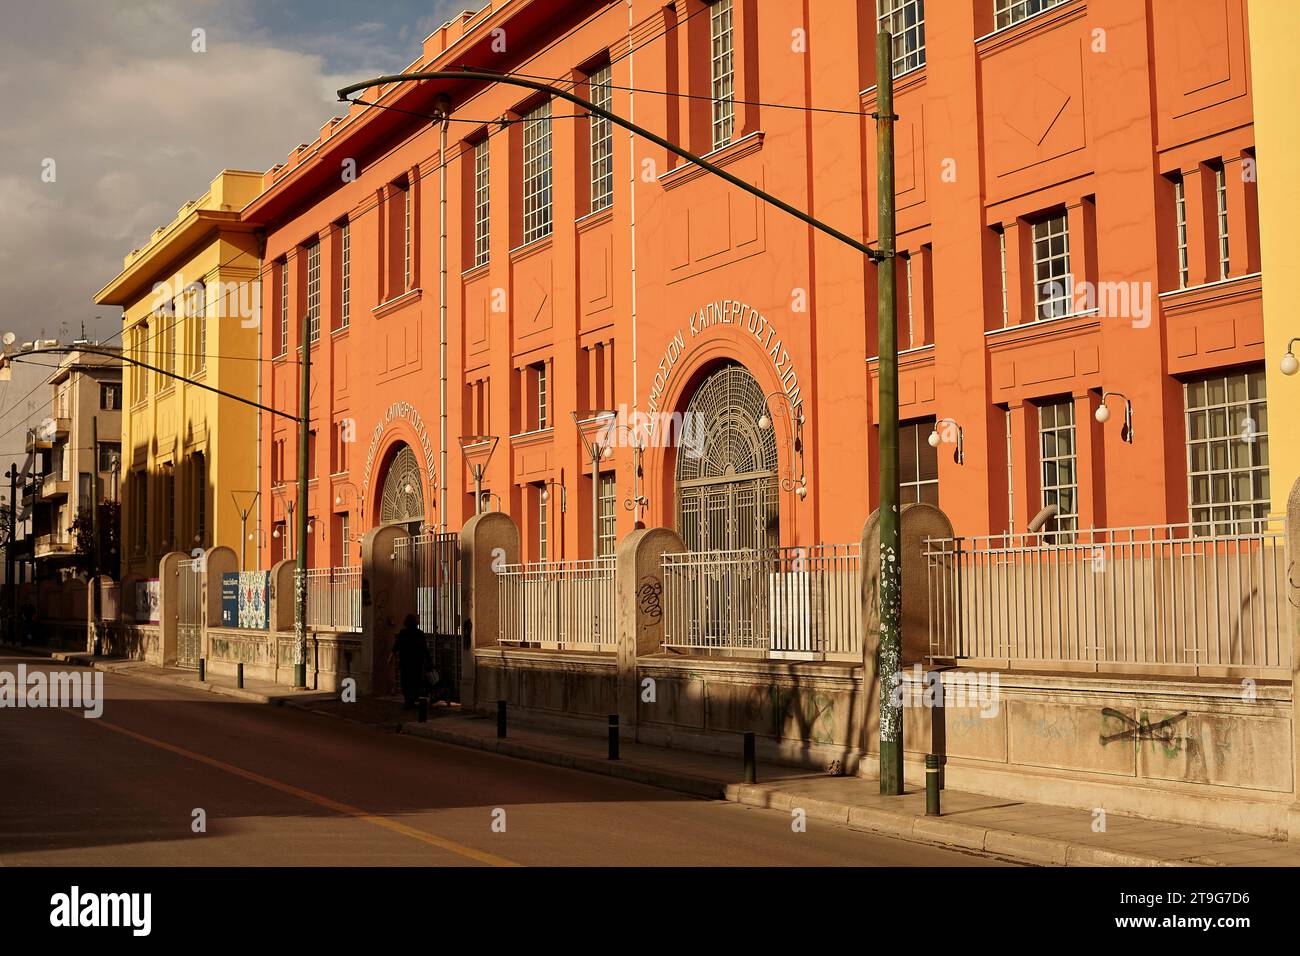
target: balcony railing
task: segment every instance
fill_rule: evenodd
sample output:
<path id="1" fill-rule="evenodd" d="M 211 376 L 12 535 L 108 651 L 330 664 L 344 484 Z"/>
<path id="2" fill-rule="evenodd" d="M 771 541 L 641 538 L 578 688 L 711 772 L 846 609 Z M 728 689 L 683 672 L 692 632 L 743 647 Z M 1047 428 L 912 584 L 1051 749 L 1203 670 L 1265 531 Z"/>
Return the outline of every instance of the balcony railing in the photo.
<path id="1" fill-rule="evenodd" d="M 930 656 L 988 666 L 1119 672 L 1142 672 L 1289 677 L 1292 653 L 1285 594 L 1288 582 L 1286 548 L 1281 519 L 1261 519 L 1229 533 L 1199 534 L 1201 528 L 1185 525 L 1079 530 L 1064 544 L 1034 534 L 929 540 L 926 547 L 930 608 Z"/>

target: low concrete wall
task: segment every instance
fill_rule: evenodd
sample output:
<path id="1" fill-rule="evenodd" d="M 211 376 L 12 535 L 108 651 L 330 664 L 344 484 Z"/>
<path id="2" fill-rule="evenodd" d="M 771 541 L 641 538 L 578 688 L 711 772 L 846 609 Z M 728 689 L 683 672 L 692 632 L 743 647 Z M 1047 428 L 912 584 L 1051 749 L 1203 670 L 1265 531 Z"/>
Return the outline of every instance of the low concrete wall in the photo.
<path id="1" fill-rule="evenodd" d="M 209 628 L 204 636 L 204 650 L 207 669 L 215 675 L 233 675 L 242 662 L 246 678 L 292 686 L 294 678 L 294 634 L 262 630 Z M 310 689 L 338 691 L 347 677 L 356 679 L 358 693 L 370 693 L 371 677 L 364 665 L 361 635 L 322 632 L 309 634 L 307 645 L 307 684 Z"/>
<path id="2" fill-rule="evenodd" d="M 107 656 L 114 656 L 143 661 L 156 665 L 162 665 L 162 638 L 160 625 L 154 624 L 142 624 L 114 622 L 106 629 L 103 652 Z"/>

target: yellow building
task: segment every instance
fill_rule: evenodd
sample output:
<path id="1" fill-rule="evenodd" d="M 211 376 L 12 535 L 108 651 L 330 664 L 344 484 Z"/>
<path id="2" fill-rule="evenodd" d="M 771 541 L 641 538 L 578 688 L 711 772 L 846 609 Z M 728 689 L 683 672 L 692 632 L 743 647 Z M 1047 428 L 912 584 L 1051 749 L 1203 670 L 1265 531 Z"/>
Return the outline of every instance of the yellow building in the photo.
<path id="1" fill-rule="evenodd" d="M 259 391 L 259 240 L 252 227 L 240 223 L 239 210 L 261 191 L 262 173 L 225 169 L 213 181 L 208 192 L 182 207 L 172 222 L 155 230 L 147 244 L 125 256 L 123 271 L 96 294 L 97 303 L 123 307 L 123 356 L 154 366 L 155 372 L 124 361 L 121 478 L 123 579 L 157 577 L 159 559 L 169 551 L 191 552 L 223 544 L 243 556 L 247 567 L 257 567 L 256 511 L 252 492 L 258 488 L 258 410 L 193 384 L 177 380 L 167 372 L 255 401 Z M 241 510 L 249 511 L 246 532 L 241 527 Z"/>
<path id="2" fill-rule="evenodd" d="M 1293 174 L 1300 154 L 1300 116 L 1294 103 L 1300 87 L 1300 60 L 1295 51 L 1295 38 L 1300 35 L 1300 4 L 1283 0 L 1251 0 L 1248 16 L 1256 146 L 1260 170 L 1258 184 L 1264 324 L 1267 359 L 1268 432 L 1284 438 L 1270 442 L 1271 497 L 1273 513 L 1285 513 L 1288 495 L 1300 472 L 1300 446 L 1284 439 L 1300 430 L 1300 363 L 1287 363 L 1289 374 L 1284 374 L 1282 362 L 1292 338 L 1300 337 L 1300 258 L 1296 257 L 1294 229 L 1300 218 L 1300 183 Z"/>

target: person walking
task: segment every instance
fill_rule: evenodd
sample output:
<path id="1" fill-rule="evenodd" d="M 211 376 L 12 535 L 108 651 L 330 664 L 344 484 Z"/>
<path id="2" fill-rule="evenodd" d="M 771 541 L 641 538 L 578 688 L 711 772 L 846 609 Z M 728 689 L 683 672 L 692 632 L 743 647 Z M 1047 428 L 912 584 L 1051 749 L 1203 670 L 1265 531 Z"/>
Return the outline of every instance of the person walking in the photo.
<path id="1" fill-rule="evenodd" d="M 426 675 L 432 664 L 425 635 L 418 625 L 418 617 L 414 614 L 409 614 L 405 617 L 403 626 L 396 636 L 392 653 L 397 658 L 400 684 L 406 709 L 412 709 L 424 690 Z"/>

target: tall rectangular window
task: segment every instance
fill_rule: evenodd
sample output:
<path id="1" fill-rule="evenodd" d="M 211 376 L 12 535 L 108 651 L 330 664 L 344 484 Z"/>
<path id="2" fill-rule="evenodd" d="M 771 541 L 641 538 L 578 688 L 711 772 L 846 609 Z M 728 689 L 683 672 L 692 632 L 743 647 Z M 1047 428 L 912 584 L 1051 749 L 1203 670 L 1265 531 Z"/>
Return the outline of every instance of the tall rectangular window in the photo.
<path id="1" fill-rule="evenodd" d="M 529 367 L 535 384 L 536 418 L 536 428 L 544 429 L 549 427 L 549 402 L 547 372 L 547 367 L 545 361 Z"/>
<path id="2" fill-rule="evenodd" d="M 1268 426 L 1264 369 L 1216 374 L 1187 382 L 1184 387 L 1189 486 L 1189 514 L 1194 534 L 1240 534 L 1258 530 L 1255 520 L 1268 517 L 1271 498 L 1269 470 Z"/>
<path id="3" fill-rule="evenodd" d="M 187 315 L 190 321 L 191 354 L 189 366 L 193 373 L 204 371 L 206 364 L 207 317 L 206 312 L 206 288 L 202 282 L 194 282 L 186 290 Z"/>
<path id="4" fill-rule="evenodd" d="M 195 543 L 201 547 L 206 547 L 207 489 L 207 475 L 205 455 L 199 451 L 191 456 L 192 495 L 195 518 Z"/>
<path id="5" fill-rule="evenodd" d="M 912 258 L 910 254 L 902 256 L 905 266 L 907 340 L 905 348 L 911 348 L 915 343 L 913 285 L 913 273 Z"/>
<path id="6" fill-rule="evenodd" d="M 712 145 L 715 150 L 730 142 L 734 133 L 734 73 L 733 20 L 732 0 L 714 0 L 710 9 L 711 32 Z"/>
<path id="7" fill-rule="evenodd" d="M 115 383 L 106 383 L 101 385 L 100 395 L 101 409 L 106 410 L 120 410 L 122 403 L 122 385 Z"/>
<path id="8" fill-rule="evenodd" d="M 929 438 L 936 424 L 932 418 L 915 422 L 901 423 L 899 427 L 899 456 L 900 502 L 905 504 L 915 502 L 938 505 L 938 449 L 929 445 Z"/>
<path id="9" fill-rule="evenodd" d="M 1019 22 L 1066 1 L 1064 0 L 995 0 L 995 29 L 1001 29 Z"/>
<path id="10" fill-rule="evenodd" d="M 280 262 L 280 306 L 279 329 L 279 340 L 277 344 L 277 356 L 284 356 L 287 352 L 289 321 L 289 274 L 287 257 Z"/>
<path id="11" fill-rule="evenodd" d="M 552 165 L 551 102 L 547 100 L 525 116 L 523 126 L 523 242 L 527 244 L 550 235 L 552 231 Z"/>
<path id="12" fill-rule="evenodd" d="M 612 142 L 612 124 L 604 117 L 592 114 L 590 118 L 591 211 L 595 212 L 609 207 L 612 203 L 613 185 Z M 590 76 L 590 97 L 593 104 L 608 111 L 612 105 L 611 66 L 606 65 Z"/>
<path id="13" fill-rule="evenodd" d="M 174 374 L 176 367 L 177 337 L 177 303 L 173 301 L 163 317 L 164 327 L 164 333 L 162 345 L 162 360 L 159 364 L 164 374 L 159 387 L 163 389 L 173 386 L 175 382 Z"/>
<path id="14" fill-rule="evenodd" d="M 350 563 L 350 513 L 344 512 L 339 514 L 340 544 L 340 565 L 343 567 L 348 567 Z"/>
<path id="15" fill-rule="evenodd" d="M 99 442 L 97 454 L 97 471 L 102 472 L 112 472 L 120 459 L 120 442 Z"/>
<path id="16" fill-rule="evenodd" d="M 489 166 L 489 139 L 485 137 L 474 146 L 474 266 L 479 267 L 489 262 L 490 217 Z"/>
<path id="17" fill-rule="evenodd" d="M 339 328 L 348 328 L 350 324 L 350 223 L 345 221 L 341 224 L 339 233 L 340 245 L 340 313 Z"/>
<path id="18" fill-rule="evenodd" d="M 925 33 L 924 0 L 878 0 L 878 20 L 880 33 L 887 30 L 892 34 L 892 52 L 893 74 L 896 77 L 925 64 Z"/>
<path id="19" fill-rule="evenodd" d="M 1222 163 L 1214 166 L 1216 199 L 1216 216 L 1220 275 L 1220 279 L 1228 279 L 1230 275 L 1228 218 L 1226 176 Z"/>
<path id="20" fill-rule="evenodd" d="M 309 342 L 313 343 L 318 341 L 320 336 L 320 242 L 312 243 L 307 249 L 307 301 L 309 336 Z"/>
<path id="21" fill-rule="evenodd" d="M 545 484 L 536 486 L 538 543 L 538 560 L 543 562 L 549 560 L 549 496 Z"/>
<path id="22" fill-rule="evenodd" d="M 1187 212 L 1184 181 L 1181 175 L 1174 180 L 1174 188 L 1176 223 L 1176 236 L 1178 260 L 1178 285 L 1180 289 L 1185 289 L 1189 282 Z"/>
<path id="23" fill-rule="evenodd" d="M 999 227 L 997 231 L 999 246 L 1001 293 L 1002 327 L 1006 328 L 1009 324 L 1008 296 L 1007 279 L 1007 240 L 1004 228 Z"/>
<path id="24" fill-rule="evenodd" d="M 412 191 L 409 183 L 400 187 L 403 192 L 404 224 L 403 241 L 403 255 L 404 259 L 403 270 L 403 292 L 411 289 L 412 271 Z"/>
<path id="25" fill-rule="evenodd" d="M 163 472 L 161 476 L 161 518 L 160 539 L 161 545 L 164 550 L 175 550 L 179 548 L 179 544 L 175 539 L 175 485 L 173 465 L 168 463 L 163 466 Z"/>
<path id="26" fill-rule="evenodd" d="M 1069 240 L 1067 214 L 1061 213 L 1038 221 L 1033 226 L 1034 256 L 1034 277 L 1037 307 L 1037 317 L 1041 320 L 1062 317 L 1070 314 L 1073 288 L 1070 270 Z"/>
<path id="27" fill-rule="evenodd" d="M 599 544 L 599 556 L 609 556 L 615 554 L 616 540 L 616 491 L 615 474 L 611 472 L 600 473 L 598 510 Z"/>
<path id="28" fill-rule="evenodd" d="M 1069 541 L 1077 527 L 1077 469 L 1074 406 L 1069 399 L 1039 406 L 1040 468 L 1042 506 L 1057 505 L 1058 511 L 1055 521 L 1055 528 L 1060 534 L 1058 541 Z"/>

